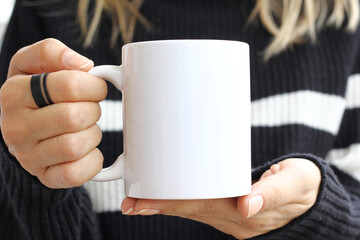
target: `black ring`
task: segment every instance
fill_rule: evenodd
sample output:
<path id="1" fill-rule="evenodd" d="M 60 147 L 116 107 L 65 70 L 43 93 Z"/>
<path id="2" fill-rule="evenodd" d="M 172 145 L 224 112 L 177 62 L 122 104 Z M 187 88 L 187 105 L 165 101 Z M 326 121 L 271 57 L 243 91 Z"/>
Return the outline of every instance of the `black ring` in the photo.
<path id="1" fill-rule="evenodd" d="M 54 104 L 52 100 L 49 95 L 48 91 L 47 90 L 46 80 L 49 73 L 45 73 L 45 75 L 43 77 L 43 87 L 46 99 L 49 104 Z"/>
<path id="2" fill-rule="evenodd" d="M 43 74 L 33 74 L 31 78 L 31 90 L 33 98 L 38 107 L 44 107 L 48 105 L 45 99 L 41 89 L 41 81 L 43 78 Z"/>

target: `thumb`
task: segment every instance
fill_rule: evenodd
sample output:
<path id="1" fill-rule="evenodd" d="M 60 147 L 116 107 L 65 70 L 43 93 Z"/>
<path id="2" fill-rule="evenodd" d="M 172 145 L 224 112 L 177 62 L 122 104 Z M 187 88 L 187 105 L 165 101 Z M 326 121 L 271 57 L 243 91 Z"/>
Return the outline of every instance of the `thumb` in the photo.
<path id="1" fill-rule="evenodd" d="M 61 42 L 55 39 L 50 38 L 35 43 L 29 46 L 23 48 L 18 51 L 13 57 L 10 63 L 8 77 L 18 74 L 31 74 L 47 72 L 52 72 L 62 70 L 79 70 L 88 71 L 93 67 L 94 63 L 87 58 L 77 53 L 71 49 Z"/>
<path id="2" fill-rule="evenodd" d="M 270 169 L 265 172 L 259 181 L 255 183 L 252 187 L 252 191 L 248 196 L 239 197 L 238 202 L 238 209 L 243 217 L 249 218 L 259 213 L 274 209 L 278 207 L 286 204 L 292 201 L 297 199 L 298 195 L 299 184 L 300 184 L 298 179 L 294 179 L 296 174 L 295 175 L 292 173 L 293 169 L 280 164 L 274 164 Z"/>

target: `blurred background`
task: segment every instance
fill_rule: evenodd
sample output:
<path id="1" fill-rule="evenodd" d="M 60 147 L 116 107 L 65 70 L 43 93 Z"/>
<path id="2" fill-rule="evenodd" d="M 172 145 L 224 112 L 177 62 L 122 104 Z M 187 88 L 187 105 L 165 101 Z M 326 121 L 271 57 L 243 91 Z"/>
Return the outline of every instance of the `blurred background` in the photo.
<path id="1" fill-rule="evenodd" d="M 1 0 L 0 3 L 0 47 L 2 42 L 2 41 L 5 30 L 6 29 L 7 23 L 11 15 L 15 0 Z"/>

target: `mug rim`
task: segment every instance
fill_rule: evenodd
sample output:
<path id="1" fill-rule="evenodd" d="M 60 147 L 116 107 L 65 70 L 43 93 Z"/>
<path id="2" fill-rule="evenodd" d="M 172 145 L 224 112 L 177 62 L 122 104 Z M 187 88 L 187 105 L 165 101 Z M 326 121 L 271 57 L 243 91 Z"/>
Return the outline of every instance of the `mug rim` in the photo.
<path id="1" fill-rule="evenodd" d="M 211 43 L 226 43 L 239 45 L 243 45 L 249 48 L 249 44 L 243 41 L 236 40 L 216 39 L 166 39 L 162 40 L 157 40 L 141 41 L 128 43 L 122 46 L 125 47 L 135 46 L 148 45 L 153 45 L 168 43 L 173 43 L 171 44 L 180 43 L 187 43 L 191 42 L 196 43 L 202 43 L 206 42 Z"/>

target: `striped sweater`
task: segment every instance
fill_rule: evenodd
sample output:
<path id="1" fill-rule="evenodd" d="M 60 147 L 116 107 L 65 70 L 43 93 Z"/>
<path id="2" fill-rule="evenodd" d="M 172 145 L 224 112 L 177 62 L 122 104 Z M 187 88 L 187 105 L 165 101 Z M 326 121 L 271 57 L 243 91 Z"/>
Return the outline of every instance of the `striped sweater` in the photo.
<path id="1" fill-rule="evenodd" d="M 322 179 L 319 194 L 315 205 L 308 211 L 285 226 L 253 239 L 328 239 L 337 240 L 360 239 L 360 57 L 359 53 L 360 30 L 352 34 L 331 28 L 323 30 L 314 44 L 307 43 L 296 45 L 267 62 L 263 61 L 262 52 L 271 39 L 269 33 L 258 23 L 246 25 L 246 21 L 255 1 L 251 0 L 146 0 L 140 12 L 155 26 L 149 33 L 139 24 L 136 29 L 134 41 L 166 39 L 224 39 L 245 41 L 250 45 L 251 59 L 252 135 L 252 153 L 253 179 L 258 179 L 270 165 L 288 157 L 302 157 L 313 161 L 321 169 Z M 124 196 L 122 180 L 105 183 L 89 182 L 78 188 L 55 190 L 46 188 L 34 177 L 27 173 L 9 153 L 2 139 L 0 146 L 0 239 L 122 239 L 127 240 L 144 239 L 165 240 L 182 239 L 233 239 L 211 227 L 191 220 L 166 216 L 123 216 L 120 211 L 121 202 Z M 5 82 L 10 57 L 20 48 L 48 37 L 57 38 L 73 49 L 94 60 L 95 64 L 121 64 L 121 39 L 115 49 L 110 49 L 111 17 L 103 15 L 97 41 L 92 48 L 84 49 L 81 44 L 80 32 L 76 19 L 76 0 L 60 1 L 18 0 L 4 40 L 0 61 L 0 81 Z M 109 166 L 122 151 L 121 94 L 110 85 L 107 99 L 101 103 L 103 112 L 99 124 L 103 131 L 103 140 L 99 146 L 105 157 L 104 166 Z"/>

